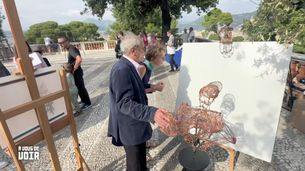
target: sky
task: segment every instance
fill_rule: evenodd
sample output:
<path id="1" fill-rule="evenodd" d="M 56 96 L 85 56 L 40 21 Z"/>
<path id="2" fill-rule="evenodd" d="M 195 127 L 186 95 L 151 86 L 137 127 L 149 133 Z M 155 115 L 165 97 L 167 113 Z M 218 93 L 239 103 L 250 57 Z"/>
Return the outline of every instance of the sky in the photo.
<path id="1" fill-rule="evenodd" d="M 84 2 L 81 0 L 19 0 L 15 0 L 21 24 L 23 30 L 28 30 L 29 26 L 38 23 L 46 21 L 55 21 L 61 24 L 65 24 L 77 20 L 82 21 L 88 18 L 97 18 L 89 14 L 84 15 L 80 15 L 80 13 L 84 8 Z M 237 14 L 256 11 L 257 6 L 254 2 L 259 2 L 259 0 L 219 0 L 218 8 L 225 12 L 229 12 L 233 14 Z M 179 21 L 184 22 L 189 22 L 195 20 L 199 17 L 195 12 L 189 14 L 183 13 L 183 18 Z M 110 10 L 107 10 L 102 18 L 105 20 L 115 20 Z M 3 26 L 3 30 L 9 30 L 8 21 L 4 19 Z M 1 13 L 5 14 L 3 7 L 2 0 L 1 0 Z"/>

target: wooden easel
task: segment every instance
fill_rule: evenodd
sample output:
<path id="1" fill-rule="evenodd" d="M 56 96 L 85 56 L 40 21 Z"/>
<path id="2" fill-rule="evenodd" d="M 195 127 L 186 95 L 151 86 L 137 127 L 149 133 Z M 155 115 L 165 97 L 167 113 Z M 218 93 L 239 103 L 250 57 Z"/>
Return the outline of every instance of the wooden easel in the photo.
<path id="1" fill-rule="evenodd" d="M 8 146 L 9 151 L 16 165 L 18 170 L 25 170 L 22 162 L 18 160 L 17 155 L 17 149 L 7 125 L 6 120 L 30 110 L 35 109 L 49 102 L 53 101 L 64 96 L 67 113 L 68 124 L 69 124 L 73 140 L 73 144 L 75 152 L 78 165 L 78 170 L 83 170 L 83 163 L 86 167 L 89 171 L 90 170 L 88 166 L 81 155 L 79 147 L 78 137 L 77 136 L 76 125 L 74 120 L 72 108 L 70 100 L 68 84 L 66 78 L 64 69 L 59 71 L 63 90 L 58 91 L 45 96 L 27 103 L 23 104 L 7 110 L 3 111 L 0 110 L 0 132 L 4 135 L 6 143 Z M 52 133 L 48 134 L 48 131 L 46 136 L 44 133 L 44 136 L 47 142 L 49 151 L 50 151 L 53 164 L 53 168 L 56 170 L 61 170 L 52 135 Z M 49 144 L 54 145 L 54 150 L 51 152 L 52 148 L 50 148 Z M 47 124 L 47 128 L 51 130 L 49 124 Z M 56 157 L 54 161 L 52 154 Z M 41 127 L 42 130 L 46 127 Z M 45 133 L 46 131 L 41 131 Z"/>
<path id="2" fill-rule="evenodd" d="M 62 90 L 52 93 L 43 97 L 40 97 L 36 80 L 34 74 L 33 66 L 32 66 L 30 58 L 28 57 L 28 53 L 21 27 L 17 11 L 14 0 L 3 0 L 3 4 L 5 9 L 10 26 L 13 36 L 17 52 L 19 58 L 17 61 L 19 68 L 20 72 L 24 75 L 32 101 L 12 108 L 4 111 L 0 111 L 0 131 L 4 136 L 4 138 L 14 162 L 15 162 L 18 171 L 24 171 L 25 168 L 22 162 L 18 160 L 17 155 L 17 149 L 14 141 L 7 124 L 6 120 L 30 110 L 35 109 L 36 115 L 37 116 L 40 128 L 43 134 L 43 137 L 46 141 L 49 152 L 49 156 L 52 162 L 54 170 L 59 171 L 61 170 L 60 164 L 55 146 L 54 141 L 45 106 L 46 103 L 53 101 L 59 98 L 64 97 L 66 108 L 67 109 L 68 125 L 70 125 L 71 132 L 73 139 L 73 143 L 77 161 L 78 165 L 78 170 L 80 171 L 84 170 L 83 165 L 84 163 L 88 170 L 90 170 L 88 166 L 85 161 L 81 155 L 78 141 L 77 132 L 72 109 L 68 86 L 65 73 L 62 69 L 60 72 L 60 75 L 62 87 Z"/>
<path id="3" fill-rule="evenodd" d="M 223 145 L 219 144 L 218 146 L 219 146 L 224 149 L 229 153 L 229 171 L 234 171 L 235 162 L 236 152 L 234 149 L 227 147 L 226 147 Z"/>

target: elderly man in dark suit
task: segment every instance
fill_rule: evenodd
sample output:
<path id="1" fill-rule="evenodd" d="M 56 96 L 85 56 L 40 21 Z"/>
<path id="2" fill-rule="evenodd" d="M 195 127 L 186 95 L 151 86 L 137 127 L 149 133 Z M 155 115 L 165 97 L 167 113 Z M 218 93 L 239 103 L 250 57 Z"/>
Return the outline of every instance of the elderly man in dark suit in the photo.
<path id="1" fill-rule="evenodd" d="M 121 43 L 121 48 L 124 55 L 119 61 L 115 63 L 111 71 L 109 88 L 110 90 L 110 112 L 108 130 L 108 136 L 112 137 L 112 143 L 117 146 L 124 146 L 126 154 L 127 171 L 146 171 L 146 141 L 150 139 L 152 134 L 152 129 L 149 122 L 155 123 L 162 128 L 169 127 L 170 121 L 165 109 L 159 109 L 155 107 L 148 106 L 146 93 L 138 71 L 139 62 L 144 61 L 144 43 L 139 37 L 131 34 L 125 36 Z"/>

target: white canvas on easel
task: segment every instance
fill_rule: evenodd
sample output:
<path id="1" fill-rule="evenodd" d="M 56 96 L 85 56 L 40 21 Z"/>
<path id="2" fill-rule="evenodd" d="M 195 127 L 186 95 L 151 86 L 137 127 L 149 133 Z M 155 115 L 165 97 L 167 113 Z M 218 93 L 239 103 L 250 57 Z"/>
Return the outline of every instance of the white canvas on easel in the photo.
<path id="1" fill-rule="evenodd" d="M 233 55 L 229 58 L 225 58 L 220 52 L 220 47 L 218 42 L 213 43 L 187 43 L 183 45 L 177 104 L 178 105 L 182 102 L 186 102 L 194 106 L 199 106 L 198 93 L 200 88 L 213 81 L 220 81 L 223 87 L 219 95 L 211 105 L 211 109 L 219 111 L 225 96 L 229 94 L 234 97 L 234 109 L 226 119 L 231 125 L 238 138 L 236 145 L 230 146 L 236 150 L 263 160 L 270 162 L 271 160 L 277 127 L 279 119 L 286 80 L 288 72 L 288 68 L 292 50 L 291 46 L 287 48 L 275 42 L 251 42 L 233 43 Z"/>
<path id="2" fill-rule="evenodd" d="M 8 77 L 0 78 L 0 97 L 4 97 L 0 99 L 0 107 L 2 111 L 9 109 L 17 105 L 20 105 L 31 101 L 31 97 L 28 90 L 26 82 L 22 76 L 10 76 Z M 34 110 L 31 110 L 22 114 L 6 120 L 10 130 L 15 142 L 23 138 L 40 129 L 36 114 Z M 59 75 L 54 68 L 45 68 L 39 70 L 35 72 L 37 84 L 41 97 L 53 93 L 62 89 Z M 49 122 L 51 123 L 67 115 L 65 103 L 64 98 L 60 98 L 45 105 L 48 116 Z M 1 134 L 0 137 L 0 145 L 3 149 L 6 147 Z"/>

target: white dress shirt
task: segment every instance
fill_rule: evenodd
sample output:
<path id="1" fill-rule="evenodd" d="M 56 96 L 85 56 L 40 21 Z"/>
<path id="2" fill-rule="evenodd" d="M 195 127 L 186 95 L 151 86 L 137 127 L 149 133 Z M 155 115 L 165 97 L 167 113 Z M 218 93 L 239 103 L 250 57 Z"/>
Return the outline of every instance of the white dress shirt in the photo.
<path id="1" fill-rule="evenodd" d="M 140 74 L 138 68 L 140 65 L 139 63 L 125 55 L 122 56 L 124 57 L 132 63 L 136 70 L 139 76 L 140 76 Z"/>

